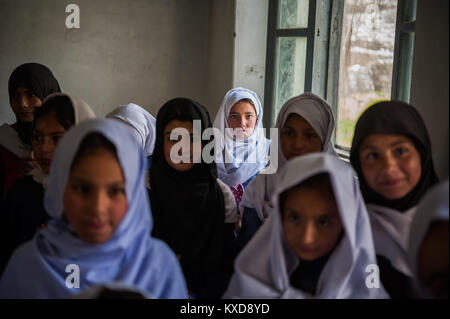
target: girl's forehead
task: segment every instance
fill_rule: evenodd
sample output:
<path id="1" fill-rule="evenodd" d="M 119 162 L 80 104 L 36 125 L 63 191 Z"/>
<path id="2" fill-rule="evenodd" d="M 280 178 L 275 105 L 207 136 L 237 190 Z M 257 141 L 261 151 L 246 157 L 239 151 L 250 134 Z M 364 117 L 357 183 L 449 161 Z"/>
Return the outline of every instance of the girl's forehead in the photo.
<path id="1" fill-rule="evenodd" d="M 256 109 L 252 102 L 251 102 L 248 100 L 240 100 L 235 103 L 230 110 L 230 112 L 245 113 L 249 112 L 256 113 Z"/>
<path id="2" fill-rule="evenodd" d="M 124 181 L 124 172 L 121 164 L 118 158 L 108 150 L 103 148 L 99 148 L 94 150 L 86 152 L 79 157 L 72 167 L 69 178 L 74 178 L 78 177 L 88 181 L 108 180 L 115 181 Z"/>
<path id="3" fill-rule="evenodd" d="M 410 143 L 412 144 L 413 142 L 408 136 L 399 134 L 385 134 L 373 133 L 375 134 L 370 134 L 364 138 L 361 144 L 361 147 L 370 146 L 389 146 L 393 145 L 397 143 Z"/>
<path id="4" fill-rule="evenodd" d="M 21 93 L 32 92 L 32 90 L 22 85 L 20 86 L 18 86 L 15 90 L 16 93 Z"/>
<path id="5" fill-rule="evenodd" d="M 294 127 L 299 126 L 305 127 L 312 128 L 311 124 L 303 117 L 297 113 L 289 113 L 287 117 L 283 124 L 283 127 L 290 125 Z"/>
<path id="6" fill-rule="evenodd" d="M 301 185 L 297 185 L 285 191 L 286 196 L 284 196 L 285 200 L 289 199 L 292 203 L 296 202 L 300 203 L 307 203 L 309 202 L 313 204 L 323 204 L 334 203 L 336 202 L 333 189 L 320 189 L 317 187 L 305 187 Z M 324 183 L 323 188 L 325 188 L 328 186 Z M 320 201 L 317 200 L 320 199 Z"/>

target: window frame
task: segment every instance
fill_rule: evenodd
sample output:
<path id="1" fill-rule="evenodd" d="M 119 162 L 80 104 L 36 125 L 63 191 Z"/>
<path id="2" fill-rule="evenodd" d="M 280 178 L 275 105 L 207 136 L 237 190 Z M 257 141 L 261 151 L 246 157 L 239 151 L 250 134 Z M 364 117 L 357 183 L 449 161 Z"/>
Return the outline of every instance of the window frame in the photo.
<path id="1" fill-rule="evenodd" d="M 410 99 L 411 80 L 414 44 L 415 24 L 416 18 L 417 0 L 398 0 L 397 11 L 396 29 L 394 51 L 393 71 L 391 93 L 391 99 L 409 103 Z M 412 37 L 411 45 L 402 41 L 408 37 Z"/>
<path id="2" fill-rule="evenodd" d="M 278 28 L 278 10 L 280 0 L 269 0 L 268 13 L 267 47 L 266 54 L 266 68 L 264 102 L 264 112 L 263 121 L 264 127 L 269 128 L 273 126 L 274 112 L 276 108 L 274 104 L 274 99 L 276 84 L 276 76 L 275 71 L 276 67 L 277 41 L 279 37 L 307 37 L 304 91 L 311 91 L 312 87 L 312 81 L 314 50 L 315 27 L 316 13 L 316 0 L 309 0 L 308 15 L 308 26 L 305 28 L 298 28 L 282 29 Z"/>

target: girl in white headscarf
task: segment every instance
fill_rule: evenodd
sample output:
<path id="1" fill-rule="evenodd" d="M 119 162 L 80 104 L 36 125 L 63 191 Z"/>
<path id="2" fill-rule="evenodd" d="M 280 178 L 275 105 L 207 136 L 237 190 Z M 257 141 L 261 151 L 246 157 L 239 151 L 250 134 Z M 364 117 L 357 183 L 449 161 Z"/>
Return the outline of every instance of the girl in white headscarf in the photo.
<path id="1" fill-rule="evenodd" d="M 449 183 L 448 180 L 432 188 L 424 197 L 418 207 L 415 215 L 412 221 L 408 244 L 408 255 L 410 267 L 413 275 L 413 286 L 417 297 L 424 298 L 448 298 L 449 294 L 449 204 Z"/>
<path id="2" fill-rule="evenodd" d="M 46 224 L 49 218 L 43 206 L 44 193 L 47 188 L 47 182 L 53 156 L 59 141 L 69 128 L 95 116 L 91 108 L 81 99 L 62 93 L 53 93 L 46 98 L 41 106 L 35 110 L 33 127 L 32 144 L 33 152 L 37 165 L 28 175 L 17 180 L 11 185 L 5 194 L 1 209 L 3 213 L 0 233 L 0 273 L 15 248 L 32 238 L 38 228 Z"/>
<path id="3" fill-rule="evenodd" d="M 156 119 L 147 111 L 143 108 L 133 103 L 127 104 L 116 108 L 105 117 L 119 120 L 132 127 L 133 129 L 132 131 L 143 148 L 144 152 L 147 157 L 151 156 L 153 153 L 155 142 L 155 135 Z"/>
<path id="4" fill-rule="evenodd" d="M 271 151 L 278 153 L 278 168 L 283 167 L 287 160 L 310 153 L 317 152 L 326 152 L 336 155 L 331 142 L 331 138 L 334 128 L 334 120 L 331 108 L 326 101 L 314 94 L 308 92 L 292 98 L 283 105 L 277 117 L 275 128 L 280 130 L 277 144 L 272 143 Z M 258 228 L 262 221 L 268 217 L 273 206 L 269 199 L 273 191 L 274 183 L 275 174 L 259 174 L 248 186 L 245 190 L 240 206 L 240 210 L 243 216 L 242 227 L 240 234 L 241 245 L 244 245 Z"/>
<path id="5" fill-rule="evenodd" d="M 187 298 L 187 290 L 182 271 L 174 253 L 162 242 L 150 236 L 153 221 L 144 181 L 146 162 L 144 154 L 130 131 L 125 125 L 110 119 L 93 119 L 72 127 L 63 138 L 55 153 L 49 180 L 49 187 L 44 200 L 46 210 L 52 218 L 45 229 L 39 230 L 32 240 L 19 247 L 12 256 L 0 280 L 0 298 L 68 298 L 98 286 L 115 283 L 135 288 L 154 298 Z"/>
<path id="6" fill-rule="evenodd" d="M 376 260 L 369 219 L 353 170 L 348 164 L 328 154 L 318 153 L 295 158 L 287 162 L 277 177 L 277 187 L 272 199 L 276 207 L 273 212 L 237 258 L 235 264 L 235 271 L 227 291 L 223 297 L 228 298 L 383 298 L 387 296 L 377 276 L 376 267 Z"/>
<path id="7" fill-rule="evenodd" d="M 223 149 L 219 154 L 216 160 L 219 178 L 233 189 L 238 203 L 243 190 L 259 171 L 266 167 L 268 160 L 268 153 L 270 142 L 265 136 L 262 125 L 263 117 L 263 110 L 260 102 L 257 96 L 253 91 L 243 88 L 238 87 L 231 90 L 226 94 L 216 116 L 213 126 L 221 131 Z"/>

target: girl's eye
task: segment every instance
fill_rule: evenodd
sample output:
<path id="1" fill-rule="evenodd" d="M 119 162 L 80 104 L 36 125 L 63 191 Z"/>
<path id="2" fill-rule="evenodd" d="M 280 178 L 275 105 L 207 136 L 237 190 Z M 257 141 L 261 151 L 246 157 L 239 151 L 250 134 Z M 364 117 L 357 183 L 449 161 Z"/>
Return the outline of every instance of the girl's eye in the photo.
<path id="1" fill-rule="evenodd" d="M 329 227 L 331 224 L 331 220 L 328 218 L 323 218 L 319 219 L 319 223 L 318 221 L 320 227 L 325 228 Z"/>
<path id="2" fill-rule="evenodd" d="M 239 118 L 239 116 L 235 114 L 233 114 L 232 116 L 231 114 L 231 119 L 234 120 L 238 120 Z"/>
<path id="3" fill-rule="evenodd" d="M 314 139 L 314 138 L 318 137 L 316 134 L 312 133 L 306 133 L 305 136 L 308 140 Z"/>
<path id="4" fill-rule="evenodd" d="M 299 218 L 297 214 L 291 214 L 293 213 L 287 215 L 287 221 L 292 223 L 296 223 L 299 222 Z"/>
<path id="5" fill-rule="evenodd" d="M 75 192 L 80 195 L 85 195 L 89 194 L 90 189 L 89 188 L 89 187 L 85 185 L 76 184 L 72 186 L 72 187 Z"/>
<path id="6" fill-rule="evenodd" d="M 42 140 L 42 136 L 35 134 L 33 134 L 32 137 L 32 141 L 37 142 L 41 142 Z"/>
<path id="7" fill-rule="evenodd" d="M 60 140 L 62 137 L 63 136 L 54 136 L 52 137 L 54 144 L 58 144 Z"/>
<path id="8" fill-rule="evenodd" d="M 292 137 L 294 135 L 292 131 L 290 130 L 286 130 L 282 132 L 282 136 L 283 135 L 287 137 Z"/>
<path id="9" fill-rule="evenodd" d="M 394 154 L 401 156 L 402 155 L 406 154 L 408 151 L 409 150 L 405 147 L 402 147 L 398 148 L 394 150 Z"/>
<path id="10" fill-rule="evenodd" d="M 251 119 L 253 116 L 254 115 L 249 114 L 247 115 L 246 116 L 247 119 Z"/>
<path id="11" fill-rule="evenodd" d="M 372 160 L 378 158 L 378 154 L 375 152 L 369 152 L 363 157 L 368 160 Z"/>
<path id="12" fill-rule="evenodd" d="M 125 194 L 125 189 L 121 187 L 113 187 L 108 190 L 108 192 L 109 196 L 113 198 L 123 194 Z"/>
<path id="13" fill-rule="evenodd" d="M 294 223 L 298 221 L 298 217 L 294 216 L 289 216 L 288 219 L 289 221 Z"/>

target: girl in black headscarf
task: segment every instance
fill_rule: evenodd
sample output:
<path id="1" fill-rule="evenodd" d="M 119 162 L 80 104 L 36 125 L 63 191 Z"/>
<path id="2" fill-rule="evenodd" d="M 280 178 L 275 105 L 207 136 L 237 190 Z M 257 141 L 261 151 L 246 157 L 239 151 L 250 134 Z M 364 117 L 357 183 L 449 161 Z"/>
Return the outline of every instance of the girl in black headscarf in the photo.
<path id="1" fill-rule="evenodd" d="M 365 200 L 370 215 L 376 251 L 380 268 L 381 281 L 392 298 L 402 298 L 413 297 L 410 285 L 412 273 L 407 261 L 407 245 L 411 222 L 419 202 L 423 196 L 438 180 L 433 164 L 430 139 L 424 123 L 418 111 L 412 106 L 402 102 L 392 101 L 385 101 L 373 105 L 362 114 L 356 125 L 351 149 L 350 160 L 358 175 L 362 194 Z"/>
<path id="2" fill-rule="evenodd" d="M 207 140 L 201 138 L 204 130 L 213 127 L 207 110 L 197 102 L 183 98 L 177 98 L 165 103 L 158 113 L 156 121 L 156 140 L 150 172 L 150 188 L 149 193 L 154 221 L 153 236 L 161 238 L 172 248 L 179 258 L 191 296 L 199 298 L 220 298 L 225 290 L 232 272 L 234 229 L 234 224 L 237 220 L 237 210 L 233 195 L 227 186 L 217 179 L 217 170 L 215 162 L 206 163 L 200 156 L 204 146 L 212 142 L 212 138 Z M 190 146 L 186 145 L 178 154 L 184 154 L 188 150 L 191 156 L 177 164 L 173 157 L 177 141 L 171 140 L 170 134 L 174 128 L 185 128 L 190 134 Z M 201 122 L 201 128 L 197 128 L 193 121 Z"/>
<path id="3" fill-rule="evenodd" d="M 35 63 L 26 63 L 16 68 L 11 75 L 8 84 L 8 88 L 10 104 L 17 121 L 12 125 L 5 124 L 0 127 L 0 194 L 5 191 L 12 182 L 30 171 L 33 167 L 30 161 L 31 157 L 31 148 L 32 126 L 34 117 L 33 114 L 34 109 L 41 106 L 42 102 L 49 94 L 61 91 L 58 83 L 52 73 L 46 66 Z"/>

